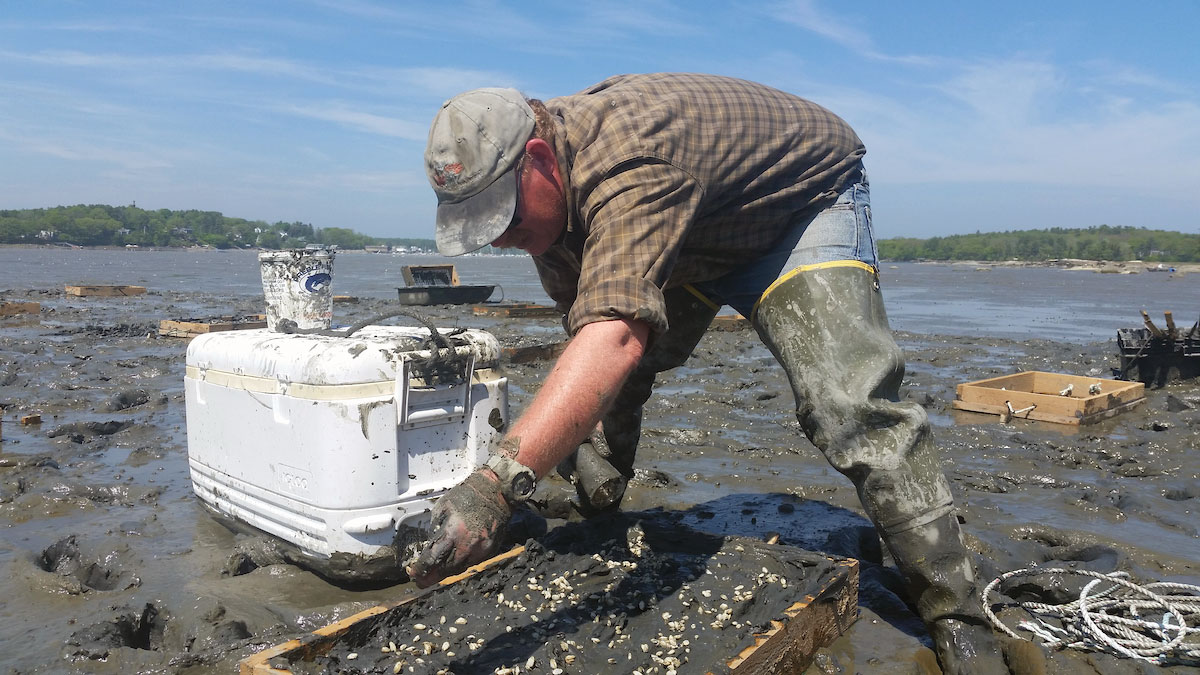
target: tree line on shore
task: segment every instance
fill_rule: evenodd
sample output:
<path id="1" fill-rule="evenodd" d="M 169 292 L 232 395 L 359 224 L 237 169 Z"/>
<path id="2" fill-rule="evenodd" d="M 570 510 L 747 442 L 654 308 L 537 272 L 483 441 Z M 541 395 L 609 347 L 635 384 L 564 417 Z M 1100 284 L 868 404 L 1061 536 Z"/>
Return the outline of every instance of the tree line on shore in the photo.
<path id="1" fill-rule="evenodd" d="M 255 221 L 224 216 L 221 212 L 193 210 L 174 211 L 169 209 L 146 210 L 135 206 L 77 205 L 38 209 L 0 210 L 0 244 L 70 244 L 80 246 L 182 247 L 205 246 L 216 248 L 302 248 L 311 244 L 335 246 L 341 249 L 362 249 L 368 246 L 409 246 L 431 250 L 434 244 L 433 239 L 377 238 L 361 234 L 350 229 L 337 227 L 317 228 L 308 223 Z"/>
<path id="2" fill-rule="evenodd" d="M 912 238 L 883 239 L 877 242 L 880 258 L 895 261 L 925 260 L 1036 261 L 1069 258 L 1093 260 L 1125 261 L 1132 260 L 1174 262 L 1200 262 L 1200 234 L 1122 226 L 1101 225 L 1080 229 L 1063 228 L 966 234 L 924 239 Z"/>
<path id="3" fill-rule="evenodd" d="M 38 209 L 0 210 L 0 244 L 70 244 L 82 246 L 138 246 L 171 247 L 206 246 L 217 248 L 301 248 L 310 244 L 336 246 L 341 249 L 362 249 L 369 246 L 402 247 L 426 251 L 436 250 L 432 238 L 381 238 L 364 235 L 347 228 L 332 227 L 318 228 L 306 223 L 253 221 L 225 216 L 218 211 L 147 209 L 131 206 L 77 205 Z M 925 260 L 1037 261 L 1062 258 L 1180 262 L 1200 262 L 1200 234 L 1122 226 L 1102 225 L 1080 229 L 1060 228 L 951 235 L 946 237 L 881 239 L 877 243 L 881 259 L 894 261 Z M 512 251 L 494 251 L 488 246 L 484 252 L 503 253 Z"/>

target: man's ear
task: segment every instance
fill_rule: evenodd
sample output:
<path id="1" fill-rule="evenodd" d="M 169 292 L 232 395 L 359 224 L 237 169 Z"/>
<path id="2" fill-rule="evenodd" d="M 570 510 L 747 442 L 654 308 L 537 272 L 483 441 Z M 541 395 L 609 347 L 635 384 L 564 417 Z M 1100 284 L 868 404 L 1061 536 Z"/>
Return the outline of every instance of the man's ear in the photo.
<path id="1" fill-rule="evenodd" d="M 553 148 L 544 139 L 532 138 L 526 143 L 525 151 L 533 161 L 535 168 L 545 174 L 554 174 L 557 183 L 558 175 L 557 158 Z"/>

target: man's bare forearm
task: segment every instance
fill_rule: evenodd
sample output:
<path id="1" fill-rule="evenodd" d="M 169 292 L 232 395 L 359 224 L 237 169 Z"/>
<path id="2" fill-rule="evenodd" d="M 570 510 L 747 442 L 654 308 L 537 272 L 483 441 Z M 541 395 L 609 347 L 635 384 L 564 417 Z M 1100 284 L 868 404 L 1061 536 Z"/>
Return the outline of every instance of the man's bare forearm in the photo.
<path id="1" fill-rule="evenodd" d="M 644 322 L 628 320 L 613 320 L 587 324 L 578 332 L 554 366 L 528 408 L 518 420 L 502 443 L 502 451 L 532 469 L 541 477 L 550 471 L 588 436 L 608 409 L 623 383 L 636 366 L 644 352 L 649 330 Z"/>

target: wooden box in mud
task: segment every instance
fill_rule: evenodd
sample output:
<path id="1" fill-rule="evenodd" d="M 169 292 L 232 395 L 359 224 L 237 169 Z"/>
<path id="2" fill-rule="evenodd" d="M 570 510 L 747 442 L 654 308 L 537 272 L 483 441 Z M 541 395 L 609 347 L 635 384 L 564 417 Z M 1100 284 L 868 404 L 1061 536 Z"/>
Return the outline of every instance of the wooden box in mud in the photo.
<path id="1" fill-rule="evenodd" d="M 142 295 L 146 293 L 146 288 L 142 286 L 124 285 L 65 285 L 65 291 L 67 295 L 83 297 L 118 297 Z"/>
<path id="2" fill-rule="evenodd" d="M 858 562 L 739 537 L 723 537 L 690 530 L 657 514 L 626 514 L 566 525 L 423 592 L 419 590 L 243 660 L 242 675 L 294 673 L 549 673 L 706 673 L 727 671 L 771 675 L 803 672 L 817 650 L 845 631 L 857 616 Z"/>
<path id="3" fill-rule="evenodd" d="M 1012 418 L 1030 419 L 1065 424 L 1079 425 L 1091 423 L 1120 413 L 1144 402 L 1144 384 L 1037 371 L 1026 371 L 1019 373 L 961 384 L 957 388 L 957 399 L 952 403 L 955 409 L 1001 415 L 1003 419 Z"/>
<path id="4" fill-rule="evenodd" d="M 245 316 L 230 316 L 200 319 L 160 320 L 158 335 L 165 337 L 182 337 L 189 338 L 208 333 L 235 330 L 247 330 L 267 328 L 265 315 L 256 314 Z"/>

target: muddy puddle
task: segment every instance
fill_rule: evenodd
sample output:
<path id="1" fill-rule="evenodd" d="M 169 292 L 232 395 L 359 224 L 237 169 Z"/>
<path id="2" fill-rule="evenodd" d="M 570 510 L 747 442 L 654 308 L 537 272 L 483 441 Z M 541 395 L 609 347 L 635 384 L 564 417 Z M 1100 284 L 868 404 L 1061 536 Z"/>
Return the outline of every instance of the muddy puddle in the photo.
<path id="1" fill-rule="evenodd" d="M 0 402 L 3 420 L 0 460 L 0 660 L 6 673 L 229 673 L 247 655 L 398 596 L 410 587 L 341 588 L 302 568 L 282 563 L 244 564 L 254 538 L 232 532 L 207 515 L 192 493 L 187 466 L 183 389 L 185 340 L 157 337 L 158 320 L 261 312 L 261 297 L 156 291 L 134 298 L 69 298 L 60 291 L 8 289 L 3 299 L 42 302 L 38 318 L 0 318 Z M 982 576 L 1047 563 L 1129 573 L 1135 580 L 1200 583 L 1200 383 L 1179 383 L 1148 391 L 1145 405 L 1081 430 L 956 412 L 950 406 L 957 383 L 1028 369 L 1107 377 L 1118 362 L 1112 341 L 1086 344 L 899 333 L 910 366 L 904 394 L 928 409 Z M 799 434 L 786 379 L 750 331 L 711 331 L 683 369 L 664 380 L 647 410 L 639 476 L 627 492 L 627 508 L 672 511 L 689 527 L 761 539 L 777 533 L 784 544 L 862 560 L 859 619 L 849 632 L 821 652 L 809 673 L 936 673 L 926 634 L 902 597 L 902 584 L 862 514 L 855 491 Z M 436 323 L 492 330 L 506 347 L 559 339 L 555 320 L 498 320 L 471 316 L 464 308 L 429 308 Z M 1103 655 L 1064 652 L 1051 655 L 1048 673 L 1139 673 L 1159 670 Z M 548 363 L 508 366 L 513 411 L 526 405 Z M 397 308 L 380 299 L 335 307 L 336 321 L 345 324 Z M 21 416 L 39 413 L 42 423 L 22 427 Z M 1198 672 L 1178 665 L 1167 672 Z"/>

